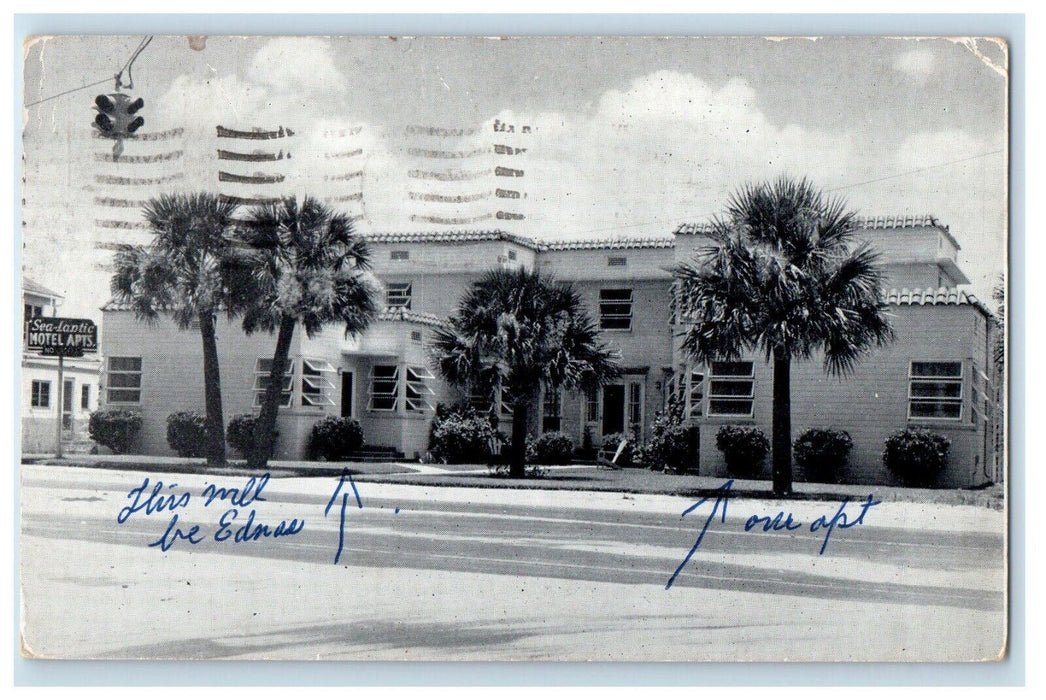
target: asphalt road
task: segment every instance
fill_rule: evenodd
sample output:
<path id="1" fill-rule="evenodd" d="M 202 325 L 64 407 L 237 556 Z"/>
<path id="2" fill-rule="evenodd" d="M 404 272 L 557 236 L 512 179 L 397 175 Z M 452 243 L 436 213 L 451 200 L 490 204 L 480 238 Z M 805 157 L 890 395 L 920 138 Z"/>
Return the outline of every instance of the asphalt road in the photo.
<path id="1" fill-rule="evenodd" d="M 226 658 L 669 659 L 973 659 L 996 655 L 1004 638 L 1005 548 L 1001 513 L 968 507 L 885 504 L 871 507 L 861 525 L 834 529 L 822 556 L 826 530 L 810 531 L 810 524 L 823 514 L 829 522 L 841 503 L 777 503 L 732 499 L 711 520 L 712 501 L 681 517 L 690 502 L 663 496 L 433 488 L 383 484 L 339 484 L 337 479 L 273 479 L 254 502 L 234 504 L 218 499 L 206 506 L 205 484 L 244 488 L 246 479 L 161 475 L 151 478 L 145 496 L 162 480 L 165 508 L 117 515 L 136 500 L 127 494 L 145 479 L 143 474 L 38 466 L 22 467 L 22 566 L 26 646 L 38 655 L 116 658 Z M 776 532 L 744 529 L 749 515 L 774 515 L 782 508 L 793 513 L 798 529 Z M 237 543 L 237 533 L 253 509 L 252 535 L 264 524 L 271 535 Z M 700 547 L 665 589 L 708 521 Z M 860 503 L 851 503 L 843 510 L 851 524 L 860 514 Z M 281 521 L 293 534 L 270 537 Z M 57 615 L 56 603 L 77 602 Z"/>

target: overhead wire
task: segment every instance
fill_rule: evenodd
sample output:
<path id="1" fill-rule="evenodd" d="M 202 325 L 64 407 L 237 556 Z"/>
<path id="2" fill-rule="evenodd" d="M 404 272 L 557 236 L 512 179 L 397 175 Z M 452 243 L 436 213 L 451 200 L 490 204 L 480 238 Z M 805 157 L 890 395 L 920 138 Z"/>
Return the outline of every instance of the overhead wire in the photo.
<path id="1" fill-rule="evenodd" d="M 834 192 L 902 177 L 956 164 L 1004 153 L 1004 148 L 992 151 L 923 167 L 877 178 L 824 189 L 825 193 Z M 626 229 L 677 221 L 679 217 L 664 217 L 655 220 L 605 227 L 573 231 L 571 235 Z M 712 212 L 689 217 L 693 219 L 698 219 L 710 216 Z M 529 221 L 552 221 L 552 219 L 533 218 Z"/>
<path id="2" fill-rule="evenodd" d="M 37 105 L 57 98 L 66 95 L 111 81 L 115 79 L 119 86 L 122 74 L 127 70 L 129 81 L 128 87 L 133 89 L 133 79 L 131 75 L 131 68 L 134 61 L 149 44 L 152 40 L 154 36 L 150 35 L 141 40 L 131 56 L 118 73 L 112 76 L 87 84 L 57 93 L 41 99 L 26 103 L 25 108 Z"/>

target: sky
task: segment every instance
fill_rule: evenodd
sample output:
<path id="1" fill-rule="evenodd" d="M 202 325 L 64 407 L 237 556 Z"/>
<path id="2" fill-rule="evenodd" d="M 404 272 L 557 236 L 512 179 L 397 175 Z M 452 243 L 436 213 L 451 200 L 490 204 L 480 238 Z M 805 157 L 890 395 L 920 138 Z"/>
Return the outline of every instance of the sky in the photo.
<path id="1" fill-rule="evenodd" d="M 786 175 L 805 176 L 864 216 L 934 214 L 962 245 L 958 261 L 983 299 L 1006 266 L 1007 75 L 1005 47 L 988 40 L 838 38 L 769 40 L 758 38 L 475 38 L 157 37 L 133 64 L 134 95 L 145 99 L 146 130 L 186 127 L 188 186 L 214 169 L 214 127 L 292 126 L 303 135 L 297 160 L 295 185 L 304 193 L 325 188 L 319 154 L 332 146 L 321 135 L 352 128 L 364 159 L 362 231 L 396 231 L 432 228 L 411 220 L 408 200 L 411 139 L 403 137 L 406 125 L 489 130 L 494 122 L 530 126 L 523 159 L 526 220 L 514 229 L 536 238 L 666 236 L 682 222 L 703 220 L 722 211 L 730 194 L 742 185 Z M 127 61 L 142 37 L 55 37 L 26 44 L 25 56 L 23 259 L 26 275 L 69 296 L 61 314 L 95 316 L 108 294 L 105 274 L 84 263 L 100 234 L 92 229 L 91 188 L 84 181 L 97 166 L 90 126 L 94 94 L 111 90 L 111 83 L 45 99 L 114 74 Z M 459 150 L 470 145 L 465 137 L 450 144 Z"/>

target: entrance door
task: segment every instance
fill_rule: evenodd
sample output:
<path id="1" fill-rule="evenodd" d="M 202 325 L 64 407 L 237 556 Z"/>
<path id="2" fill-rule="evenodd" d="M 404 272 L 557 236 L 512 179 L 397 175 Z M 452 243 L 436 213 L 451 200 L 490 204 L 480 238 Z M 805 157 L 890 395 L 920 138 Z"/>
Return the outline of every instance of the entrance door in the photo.
<path id="1" fill-rule="evenodd" d="M 64 381 L 62 403 L 62 413 L 63 429 L 72 429 L 73 414 L 73 395 L 75 387 L 75 380 L 68 379 Z"/>
<path id="2" fill-rule="evenodd" d="M 344 371 L 341 375 L 341 417 L 353 417 L 353 372 Z"/>
<path id="3" fill-rule="evenodd" d="M 624 433 L 625 429 L 624 413 L 625 405 L 625 389 L 623 385 L 608 385 L 603 387 L 602 422 L 602 434 Z"/>

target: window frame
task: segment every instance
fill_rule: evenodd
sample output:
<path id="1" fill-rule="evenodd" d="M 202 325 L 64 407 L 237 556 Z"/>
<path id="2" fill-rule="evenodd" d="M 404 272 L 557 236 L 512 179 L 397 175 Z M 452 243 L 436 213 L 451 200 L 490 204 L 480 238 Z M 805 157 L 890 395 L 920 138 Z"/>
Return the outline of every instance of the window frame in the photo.
<path id="1" fill-rule="evenodd" d="M 81 386 L 80 407 L 81 411 L 90 411 L 90 384 L 85 382 Z"/>
<path id="2" fill-rule="evenodd" d="M 323 408 L 327 406 L 336 406 L 332 396 L 336 390 L 336 385 L 325 375 L 336 374 L 337 370 L 327 361 L 319 358 L 302 358 L 301 387 L 301 407 Z"/>
<path id="3" fill-rule="evenodd" d="M 143 375 L 144 362 L 142 356 L 111 356 L 106 359 L 106 384 L 105 389 L 106 405 L 129 406 L 139 406 L 142 402 Z M 114 376 L 137 376 L 138 380 L 136 385 L 119 386 L 113 387 L 112 380 Z M 120 369 L 113 369 L 114 362 L 120 360 L 137 360 L 138 368 L 134 370 Z M 130 393 L 137 392 L 137 399 L 131 400 L 119 400 L 112 398 L 114 392 L 125 392 Z"/>
<path id="4" fill-rule="evenodd" d="M 426 397 L 435 395 L 434 389 L 429 385 L 430 381 L 435 383 L 436 378 L 427 367 L 420 365 L 406 365 L 404 388 L 404 408 L 409 413 L 424 413 L 436 410 Z"/>
<path id="5" fill-rule="evenodd" d="M 541 429 L 542 433 L 551 431 L 558 432 L 562 429 L 563 409 L 563 393 L 561 389 L 549 389 L 547 388 L 543 390 L 541 402 L 542 411 L 541 414 Z"/>
<path id="6" fill-rule="evenodd" d="M 398 411 L 400 403 L 400 383 L 401 377 L 399 365 L 381 365 L 375 364 L 371 368 L 368 386 L 368 410 L 386 413 L 394 413 Z M 383 384 L 392 383 L 391 391 L 376 392 L 376 386 L 379 382 Z M 375 398 L 385 400 L 392 399 L 392 405 L 387 407 L 380 407 L 375 405 Z M 378 369 L 385 370 L 392 369 L 392 376 L 378 376 Z"/>
<path id="7" fill-rule="evenodd" d="M 642 440 L 644 432 L 644 418 L 645 386 L 643 381 L 629 381 L 626 388 L 625 407 L 625 422 L 627 430 Z"/>
<path id="8" fill-rule="evenodd" d="M 50 409 L 51 403 L 51 380 L 39 380 L 35 379 L 31 380 L 30 407 L 36 409 Z M 41 401 L 46 398 L 46 402 Z"/>
<path id="9" fill-rule="evenodd" d="M 706 380 L 708 373 L 704 366 L 692 366 L 687 369 L 686 379 L 687 383 L 685 399 L 686 403 L 686 417 L 701 418 L 707 414 L 705 403 L 707 398 Z"/>
<path id="10" fill-rule="evenodd" d="M 599 327 L 601 331 L 616 332 L 631 332 L 633 328 L 635 301 L 635 292 L 633 288 L 613 287 L 599 289 Z M 618 311 L 614 312 L 605 311 L 605 307 L 620 306 L 628 305 L 627 313 Z M 606 325 L 609 322 L 627 322 L 627 327 L 615 327 Z M 606 296 L 615 293 L 627 293 L 627 299 Z"/>
<path id="11" fill-rule="evenodd" d="M 269 378 L 271 371 L 272 357 L 267 357 L 256 358 L 254 377 L 252 388 L 254 394 L 253 407 L 258 409 L 263 405 L 265 394 L 267 389 L 266 382 Z M 293 403 L 293 397 L 297 363 L 293 360 L 289 360 L 287 370 L 284 374 L 283 379 L 284 386 L 281 393 L 280 407 L 291 407 Z"/>
<path id="12" fill-rule="evenodd" d="M 914 422 L 954 423 L 960 424 L 963 422 L 966 399 L 966 363 L 961 360 L 911 360 L 909 364 L 907 406 L 907 421 Z M 917 384 L 944 384 L 958 386 L 959 391 L 957 396 L 913 396 L 913 387 Z M 913 404 L 927 404 L 948 405 L 957 407 L 956 416 L 922 416 L 913 414 Z M 915 368 L 916 364 L 925 365 L 956 365 L 959 371 L 959 375 L 945 375 L 915 374 Z"/>
<path id="13" fill-rule="evenodd" d="M 412 280 L 405 282 L 390 282 L 386 283 L 386 306 L 391 309 L 396 309 L 411 310 L 412 306 Z M 400 301 L 397 302 L 392 301 L 394 297 Z"/>
<path id="14" fill-rule="evenodd" d="M 707 369 L 707 389 L 705 393 L 706 406 L 705 415 L 709 417 L 736 419 L 754 419 L 755 397 L 755 391 L 754 361 L 744 360 L 736 361 L 713 361 Z M 716 382 L 749 383 L 748 395 L 716 393 L 714 389 Z M 747 413 L 727 413 L 713 410 L 713 402 L 747 402 L 749 409 Z M 748 374 L 725 374 L 717 371 L 717 366 L 728 365 L 748 365 Z"/>

